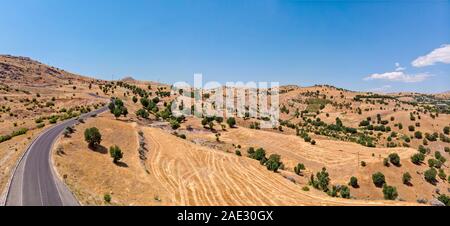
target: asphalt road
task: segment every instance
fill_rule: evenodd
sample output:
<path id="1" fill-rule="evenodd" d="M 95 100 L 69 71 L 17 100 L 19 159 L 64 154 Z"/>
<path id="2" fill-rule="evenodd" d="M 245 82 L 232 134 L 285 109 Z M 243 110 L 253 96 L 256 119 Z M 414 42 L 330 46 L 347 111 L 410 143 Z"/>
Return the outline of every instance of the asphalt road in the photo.
<path id="1" fill-rule="evenodd" d="M 32 143 L 21 160 L 15 171 L 7 194 L 6 201 L 6 206 L 74 206 L 79 205 L 79 203 L 62 181 L 56 175 L 53 169 L 51 161 L 51 150 L 54 142 L 67 126 L 71 126 L 77 123 L 77 119 L 72 119 L 56 125 L 46 130 L 36 139 Z M 103 108 L 93 111 L 82 116 L 79 118 L 86 118 L 96 114 L 102 113 L 109 108 L 104 107 Z"/>

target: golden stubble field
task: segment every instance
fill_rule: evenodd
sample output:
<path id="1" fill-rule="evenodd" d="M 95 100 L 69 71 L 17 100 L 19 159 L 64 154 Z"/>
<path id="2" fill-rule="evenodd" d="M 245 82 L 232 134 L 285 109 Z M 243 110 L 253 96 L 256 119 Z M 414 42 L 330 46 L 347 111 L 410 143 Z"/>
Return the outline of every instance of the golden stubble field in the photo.
<path id="1" fill-rule="evenodd" d="M 196 145 L 188 141 L 180 139 L 158 128 L 140 127 L 135 123 L 118 120 L 114 120 L 108 112 L 95 118 L 90 119 L 76 127 L 77 131 L 70 139 L 62 138 L 54 147 L 63 149 L 64 154 L 59 155 L 55 153 L 53 157 L 57 170 L 81 202 L 85 205 L 104 205 L 103 195 L 107 193 L 111 194 L 113 205 L 251 205 L 408 205 L 404 202 L 347 200 L 332 198 L 321 192 L 313 190 L 308 192 L 302 191 L 302 187 L 289 181 L 279 174 L 268 171 L 256 161 L 225 152 Z M 83 130 L 90 127 L 98 127 L 103 136 L 102 148 L 96 151 L 90 150 L 83 139 Z M 138 131 L 142 131 L 149 149 L 146 171 L 139 159 L 138 148 Z M 113 145 L 118 145 L 124 151 L 124 157 L 121 164 L 115 165 L 106 149 Z"/>

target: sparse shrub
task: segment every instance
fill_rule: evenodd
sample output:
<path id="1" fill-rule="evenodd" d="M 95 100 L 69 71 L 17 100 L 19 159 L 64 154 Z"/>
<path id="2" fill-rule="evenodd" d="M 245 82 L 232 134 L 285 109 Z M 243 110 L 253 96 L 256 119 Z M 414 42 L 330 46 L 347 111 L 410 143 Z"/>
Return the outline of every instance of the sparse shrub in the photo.
<path id="1" fill-rule="evenodd" d="M 104 194 L 104 200 L 106 203 L 110 203 L 112 199 L 111 195 L 109 194 Z"/>
<path id="2" fill-rule="evenodd" d="M 88 142 L 89 146 L 91 147 L 95 147 L 95 146 L 100 144 L 102 139 L 101 137 L 102 137 L 99 131 L 96 127 L 92 127 L 94 128 L 90 128 L 86 129 L 84 133 L 85 141 Z"/>
<path id="3" fill-rule="evenodd" d="M 109 150 L 110 154 L 110 155 L 113 159 L 113 161 L 116 165 L 121 158 L 122 160 L 123 154 L 123 153 L 120 148 L 116 145 L 115 146 L 111 146 Z"/>
<path id="4" fill-rule="evenodd" d="M 26 134 L 28 131 L 28 129 L 26 128 L 21 128 L 21 129 L 14 131 L 11 133 L 11 137 L 14 137 Z"/>
<path id="5" fill-rule="evenodd" d="M 361 165 L 362 167 L 366 167 L 366 165 L 367 165 L 365 161 L 361 161 Z"/>
<path id="6" fill-rule="evenodd" d="M 236 150 L 235 153 L 237 156 L 242 156 L 242 154 L 240 150 Z"/>
<path id="7" fill-rule="evenodd" d="M 411 125 L 408 127 L 408 129 L 410 132 L 414 132 L 415 131 L 415 127 Z"/>
<path id="8" fill-rule="evenodd" d="M 390 165 L 389 160 L 390 159 L 386 158 L 383 160 L 383 164 L 385 167 L 389 167 Z"/>
<path id="9" fill-rule="evenodd" d="M 373 173 L 372 178 L 373 182 L 377 187 L 381 187 L 386 183 L 385 178 L 385 176 L 380 172 L 378 172 L 374 174 Z"/>
<path id="10" fill-rule="evenodd" d="M 51 117 L 53 118 L 49 119 L 49 123 L 52 124 L 56 124 L 58 118 L 56 117 Z"/>
<path id="11" fill-rule="evenodd" d="M 383 191 L 384 197 L 386 200 L 393 200 L 397 199 L 398 195 L 397 189 L 395 187 L 391 186 L 389 186 L 385 184 L 383 187 Z"/>
<path id="12" fill-rule="evenodd" d="M 446 153 L 450 153 L 450 147 L 445 147 L 444 150 Z"/>

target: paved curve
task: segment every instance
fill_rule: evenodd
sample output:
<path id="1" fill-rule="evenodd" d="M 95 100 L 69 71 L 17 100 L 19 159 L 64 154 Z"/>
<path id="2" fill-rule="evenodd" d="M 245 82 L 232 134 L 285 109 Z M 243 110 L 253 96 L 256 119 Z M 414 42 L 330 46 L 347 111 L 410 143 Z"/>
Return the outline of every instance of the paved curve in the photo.
<path id="1" fill-rule="evenodd" d="M 37 138 L 32 143 L 19 163 L 15 171 L 7 194 L 6 201 L 6 206 L 74 206 L 79 205 L 79 203 L 62 181 L 58 179 L 53 169 L 50 156 L 53 143 L 64 130 L 66 127 L 71 126 L 77 123 L 77 119 L 70 119 L 50 128 L 46 130 Z M 101 113 L 109 109 L 106 107 L 99 109 L 83 115 L 79 118 L 86 118 Z"/>

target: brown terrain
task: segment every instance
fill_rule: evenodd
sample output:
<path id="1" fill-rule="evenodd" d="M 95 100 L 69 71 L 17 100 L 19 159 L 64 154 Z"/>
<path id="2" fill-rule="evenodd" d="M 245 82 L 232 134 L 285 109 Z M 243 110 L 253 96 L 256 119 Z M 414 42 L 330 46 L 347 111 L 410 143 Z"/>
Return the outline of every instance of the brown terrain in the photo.
<path id="1" fill-rule="evenodd" d="M 287 86 L 281 87 L 280 103 L 282 110 L 280 128 L 259 129 L 255 118 L 236 118 L 237 126 L 231 129 L 224 120 L 217 119 L 210 124 L 202 125 L 202 118 L 189 116 L 176 122 L 177 118 L 165 109 L 180 94 L 167 85 L 149 82 L 137 81 L 129 77 L 120 81 L 104 81 L 76 75 L 24 58 L 0 56 L 0 136 L 10 135 L 24 128 L 25 132 L 0 143 L 0 188 L 4 189 L 13 168 L 28 144 L 44 129 L 57 122 L 109 103 L 109 98 L 114 97 L 122 100 L 128 111 L 128 115 L 115 117 L 109 111 L 77 124 L 71 134 L 62 135 L 54 145 L 53 156 L 54 166 L 60 176 L 83 205 L 305 205 L 407 205 L 436 204 L 439 197 L 450 194 L 448 158 L 449 136 L 443 129 L 450 126 L 449 99 L 447 94 L 428 95 L 412 93 L 400 93 L 385 95 L 350 91 L 324 85 L 309 87 Z M 258 161 L 250 158 L 247 152 L 251 147 L 264 149 L 267 157 L 277 153 L 282 163 L 276 172 L 270 171 Z M 383 173 L 387 185 L 394 187 L 398 195 L 391 200 L 385 200 L 382 188 L 377 188 L 372 181 L 372 175 L 377 172 Z M 311 176 L 321 171 L 324 166 L 329 174 L 328 193 L 314 186 Z M 99 146 L 89 147 L 84 138 L 85 129 L 97 127 L 103 137 Z M 116 145 L 123 151 L 123 158 L 115 164 L 112 160 L 109 148 Z M 414 164 L 411 159 L 421 145 L 426 149 L 425 158 L 420 164 Z M 385 160 L 394 152 L 400 157 L 399 167 L 391 163 L 385 166 Z M 432 167 L 439 173 L 434 181 L 426 181 L 424 173 Z M 333 194 L 333 188 L 349 187 L 350 198 L 343 198 L 342 192 Z M 144 108 L 140 100 L 146 95 L 150 101 L 156 98 L 154 106 Z M 351 176 L 357 177 L 359 187 L 348 186 Z M 404 172 L 411 175 L 410 183 L 404 184 L 402 178 Z M 294 169 L 300 162 L 307 168 L 296 174 Z M 136 113 L 139 111 L 148 113 L 148 118 Z M 441 164 L 429 165 L 430 160 Z M 422 134 L 420 138 L 415 135 L 419 130 Z M 191 96 L 187 95 L 186 100 L 190 102 Z"/>

